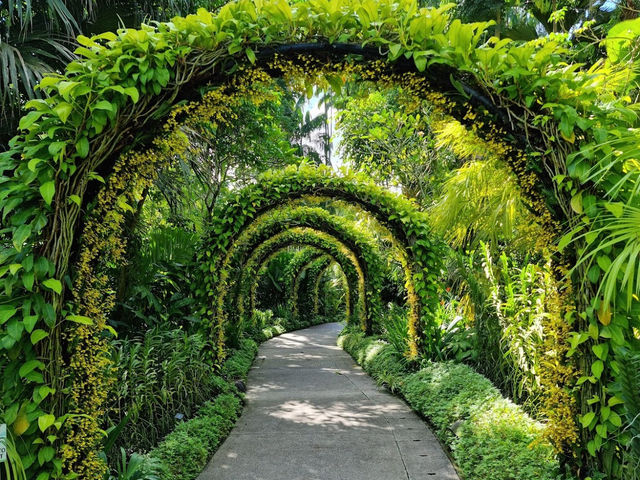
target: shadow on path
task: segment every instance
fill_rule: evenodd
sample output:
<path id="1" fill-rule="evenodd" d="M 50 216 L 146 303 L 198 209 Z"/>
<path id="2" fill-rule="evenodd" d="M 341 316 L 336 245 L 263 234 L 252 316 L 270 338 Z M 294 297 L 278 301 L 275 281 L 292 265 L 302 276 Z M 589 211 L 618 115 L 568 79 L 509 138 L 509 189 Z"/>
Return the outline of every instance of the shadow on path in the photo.
<path id="1" fill-rule="evenodd" d="M 458 476 L 439 443 L 423 421 L 416 416 L 405 403 L 377 386 L 335 342 L 343 325 L 330 323 L 282 335 L 262 344 L 248 380 L 247 405 L 234 430 L 217 452 L 198 480 L 405 480 L 409 479 L 458 480 Z"/>

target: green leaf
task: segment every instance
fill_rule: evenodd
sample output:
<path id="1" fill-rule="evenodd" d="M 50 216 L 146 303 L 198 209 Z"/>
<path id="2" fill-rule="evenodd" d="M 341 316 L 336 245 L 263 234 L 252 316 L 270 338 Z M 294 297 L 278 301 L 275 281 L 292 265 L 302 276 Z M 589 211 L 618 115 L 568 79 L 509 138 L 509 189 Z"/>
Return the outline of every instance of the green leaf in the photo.
<path id="1" fill-rule="evenodd" d="M 591 369 L 592 372 L 595 377 L 599 379 L 601 376 L 604 369 L 604 365 L 602 361 L 598 360 L 592 364 Z"/>
<path id="2" fill-rule="evenodd" d="M 566 234 L 562 237 L 561 238 L 558 244 L 558 249 L 561 253 L 571 241 L 575 232 L 574 233 L 573 231 Z"/>
<path id="3" fill-rule="evenodd" d="M 606 360 L 609 348 L 609 347 L 607 343 L 594 345 L 593 344 L 592 349 L 595 355 L 601 360 Z"/>
<path id="4" fill-rule="evenodd" d="M 7 322 L 17 311 L 17 309 L 5 306 L 2 306 L 2 309 L 0 309 L 0 325 L 1 325 Z"/>
<path id="5" fill-rule="evenodd" d="M 69 200 L 73 202 L 79 206 L 79 207 L 83 206 L 81 204 L 81 200 L 79 196 L 74 194 L 69 196 Z"/>
<path id="6" fill-rule="evenodd" d="M 251 48 L 247 47 L 245 50 L 245 52 L 251 64 L 255 64 L 256 60 L 256 56 L 254 52 Z"/>
<path id="7" fill-rule="evenodd" d="M 58 294 L 61 294 L 62 290 L 62 285 L 60 281 L 56 279 L 52 278 L 50 278 L 42 282 L 43 286 L 44 286 L 54 291 Z"/>
<path id="8" fill-rule="evenodd" d="M 617 218 L 619 218 L 622 216 L 624 209 L 624 204 L 620 202 L 609 202 L 605 203 L 605 208 L 610 212 Z"/>
<path id="9" fill-rule="evenodd" d="M 112 112 L 116 111 L 116 105 L 115 105 L 110 102 L 106 100 L 101 100 L 91 107 L 92 110 L 103 110 L 107 111 Z"/>
<path id="10" fill-rule="evenodd" d="M 30 236 L 32 231 L 31 225 L 22 225 L 15 230 L 13 234 L 13 244 L 16 250 L 20 252 L 26 239 Z"/>
<path id="11" fill-rule="evenodd" d="M 425 56 L 415 56 L 414 54 L 414 60 L 416 67 L 418 71 L 423 72 L 426 70 L 427 62 L 427 57 Z"/>
<path id="12" fill-rule="evenodd" d="M 132 100 L 134 104 L 138 102 L 139 98 L 139 94 L 138 90 L 134 87 L 129 87 L 124 89 L 124 93 L 129 96 Z"/>
<path id="13" fill-rule="evenodd" d="M 402 45 L 400 44 L 394 44 L 390 45 L 389 50 L 391 55 L 390 56 L 391 60 L 393 60 L 399 57 L 401 53 Z"/>
<path id="14" fill-rule="evenodd" d="M 597 262 L 599 267 L 606 273 L 609 269 L 611 265 L 611 260 L 608 256 L 604 255 L 599 255 L 597 258 Z"/>
<path id="15" fill-rule="evenodd" d="M 85 325 L 93 325 L 94 323 L 92 319 L 88 317 L 79 315 L 67 315 L 66 319 L 73 322 Z"/>
<path id="16" fill-rule="evenodd" d="M 38 418 L 38 425 L 40 429 L 41 432 L 44 432 L 48 428 L 55 423 L 55 416 L 50 414 L 46 414 L 39 417 Z"/>
<path id="17" fill-rule="evenodd" d="M 30 316 L 25 316 L 23 319 L 23 323 L 25 328 L 27 332 L 31 333 L 36 324 L 38 319 L 38 315 L 28 315 Z"/>
<path id="18" fill-rule="evenodd" d="M 24 130 L 28 129 L 34 123 L 43 115 L 43 112 L 36 111 L 32 111 L 27 114 L 20 119 L 19 124 L 19 129 Z"/>
<path id="19" fill-rule="evenodd" d="M 52 109 L 58 116 L 64 124 L 73 110 L 73 106 L 66 102 L 60 102 Z"/>
<path id="20" fill-rule="evenodd" d="M 572 197 L 570 203 L 571 207 L 576 213 L 581 214 L 583 213 L 582 196 L 582 192 L 581 192 Z"/>
<path id="21" fill-rule="evenodd" d="M 584 428 L 586 428 L 591 424 L 595 417 L 595 412 L 588 412 L 580 418 L 580 422 Z"/>
<path id="22" fill-rule="evenodd" d="M 84 136 L 80 138 L 76 144 L 76 151 L 81 158 L 85 158 L 88 154 L 89 152 L 89 142 L 88 137 Z"/>
<path id="23" fill-rule="evenodd" d="M 30 338 L 32 344 L 34 345 L 36 344 L 43 339 L 49 336 L 49 333 L 41 329 L 36 329 L 31 333 Z"/>
<path id="24" fill-rule="evenodd" d="M 42 465 L 52 460 L 55 454 L 55 450 L 54 448 L 50 446 L 45 446 L 47 447 L 44 447 L 38 451 L 38 462 Z"/>
<path id="25" fill-rule="evenodd" d="M 55 181 L 49 181 L 40 186 L 40 192 L 45 201 L 47 205 L 51 205 L 52 200 L 55 193 Z"/>
<path id="26" fill-rule="evenodd" d="M 612 423 L 615 427 L 619 427 L 622 425 L 622 421 L 620 416 L 615 412 L 611 411 L 608 421 Z"/>
<path id="27" fill-rule="evenodd" d="M 23 285 L 28 291 L 32 291 L 33 289 L 34 281 L 35 279 L 34 272 L 24 272 L 22 276 Z"/>
<path id="28" fill-rule="evenodd" d="M 19 372 L 20 377 L 24 378 L 27 375 L 31 372 L 36 369 L 41 369 L 45 366 L 44 365 L 43 363 L 37 360 L 30 360 L 25 363 L 20 367 Z"/>

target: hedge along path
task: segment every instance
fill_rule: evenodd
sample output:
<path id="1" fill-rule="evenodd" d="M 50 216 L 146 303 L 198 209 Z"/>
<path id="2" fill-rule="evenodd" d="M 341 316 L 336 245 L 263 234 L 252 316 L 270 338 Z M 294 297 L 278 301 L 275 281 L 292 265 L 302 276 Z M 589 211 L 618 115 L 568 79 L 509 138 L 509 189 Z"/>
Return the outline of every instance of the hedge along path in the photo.
<path id="1" fill-rule="evenodd" d="M 359 314 L 363 320 L 360 324 L 363 330 L 370 332 L 373 320 L 379 313 L 380 303 L 377 294 L 382 285 L 385 267 L 380 261 L 381 256 L 375 240 L 368 232 L 355 227 L 353 223 L 342 217 L 334 215 L 323 209 L 314 207 L 284 205 L 273 209 L 259 216 L 243 233 L 229 251 L 223 264 L 221 278 L 233 278 L 219 294 L 224 295 L 230 291 L 236 293 L 228 307 L 237 307 L 237 317 L 219 317 L 218 326 L 223 326 L 226 321 L 235 321 L 238 316 L 241 323 L 245 314 L 250 315 L 250 296 L 251 286 L 257 279 L 257 272 L 263 261 L 275 250 L 266 241 L 269 237 L 294 226 L 306 226 L 330 234 L 347 246 L 356 257 L 366 285 L 366 299 Z M 218 314 L 225 315 L 229 308 L 218 309 Z M 217 305 L 225 305 L 225 300 L 221 297 Z M 225 277 L 225 271 L 230 273 Z"/>
<path id="2" fill-rule="evenodd" d="M 622 63 L 603 62 L 587 70 L 566 63 L 562 36 L 520 45 L 506 39 L 479 45 L 486 24 L 465 25 L 448 19 L 445 9 L 419 9 L 415 1 L 338 0 L 330 2 L 303 1 L 291 6 L 281 0 L 251 2 L 245 0 L 224 6 L 215 16 L 205 11 L 169 22 L 79 39 L 81 60 L 70 63 L 63 75 L 46 77 L 40 85 L 51 97 L 27 103 L 31 110 L 20 123 L 21 133 L 0 157 L 0 169 L 8 173 L 0 200 L 6 237 L 14 244 L 0 253 L 0 272 L 5 281 L 0 323 L 8 325 L 0 341 L 7 387 L 2 399 L 4 420 L 24 442 L 20 442 L 29 477 L 69 471 L 88 479 L 99 478 L 106 469 L 95 454 L 101 438 L 96 419 L 101 417 L 101 367 L 104 345 L 98 341 L 105 323 L 94 319 L 100 312 L 77 316 L 77 297 L 69 296 L 69 262 L 84 211 L 92 209 L 96 194 L 89 188 L 98 170 L 111 174 L 120 154 L 134 148 L 151 148 L 131 163 L 140 182 L 147 181 L 161 162 L 147 160 L 164 146 L 175 147 L 181 140 L 173 126 L 163 130 L 172 104 L 199 96 L 198 85 L 225 85 L 245 65 L 268 65 L 275 55 L 285 55 L 306 66 L 302 53 L 326 64 L 335 64 L 351 54 L 362 66 L 382 57 L 391 73 L 417 72 L 429 79 L 425 93 L 443 92 L 436 105 L 471 126 L 484 138 L 499 136 L 509 146 L 504 159 L 514 171 L 529 203 L 549 233 L 550 248 L 567 222 L 572 228 L 573 243 L 566 252 L 567 266 L 575 265 L 575 252 L 587 244 L 593 252 L 608 237 L 594 218 L 604 222 L 607 205 L 615 218 L 625 218 L 633 212 L 627 200 L 636 190 L 619 187 L 621 180 L 636 181 L 636 169 L 626 170 L 639 142 L 638 120 L 626 96 L 630 75 Z M 578 300 L 580 334 L 606 328 L 604 336 L 577 337 L 588 360 L 592 346 L 613 351 L 627 345 L 632 335 L 623 301 L 610 319 L 605 307 L 600 321 L 597 284 Z M 597 402 L 588 408 L 593 415 L 584 430 L 590 452 L 601 450 L 604 436 L 596 443 L 595 425 L 605 425 L 614 435 L 619 427 L 607 424 Z M 593 377 L 606 385 L 615 354 L 601 360 L 605 368 Z M 93 298 L 99 296 L 92 287 L 101 277 L 91 270 L 81 281 Z M 64 350 L 73 352 L 73 369 L 63 359 L 63 330 L 70 343 Z M 558 321 L 554 326 L 561 348 L 568 333 Z M 116 197 L 110 203 L 116 216 L 127 210 Z M 119 235 L 122 223 L 114 217 L 112 231 Z M 626 292 L 632 278 L 613 290 Z M 576 273 L 586 274 L 587 265 L 582 263 Z M 586 242 L 591 228 L 597 241 Z M 84 396 L 91 383 L 99 387 Z M 95 418 L 66 416 L 70 412 Z M 604 161 L 612 162 L 612 168 L 602 168 Z M 284 70 L 272 65 L 274 75 Z M 54 435 L 64 425 L 65 434 Z M 160 133 L 161 142 L 150 140 Z M 567 443 L 558 437 L 560 448 Z M 556 377 L 559 386 L 567 382 Z"/>
<path id="3" fill-rule="evenodd" d="M 351 238 L 338 228 L 334 230 L 313 221 L 313 218 L 308 218 L 303 222 L 292 220 L 290 225 L 286 225 L 277 220 L 271 223 L 272 230 L 245 246 L 244 251 L 237 251 L 236 257 L 248 252 L 252 252 L 246 261 L 238 260 L 238 267 L 230 271 L 237 271 L 239 275 L 232 277 L 237 280 L 233 283 L 237 288 L 235 297 L 229 296 L 229 302 L 225 300 L 226 295 L 231 289 L 222 291 L 217 304 L 227 306 L 218 310 L 218 322 L 222 329 L 227 322 L 242 321 L 235 317 L 226 317 L 230 307 L 234 310 L 241 310 L 240 316 L 246 312 L 250 299 L 248 293 L 251 288 L 251 284 L 256 278 L 253 272 L 263 259 L 272 252 L 292 243 L 301 244 L 310 244 L 326 251 L 326 239 L 331 238 L 334 243 L 334 250 L 342 253 L 340 263 L 344 266 L 344 259 L 349 258 L 357 275 L 350 275 L 352 291 L 358 293 L 354 300 L 351 311 L 355 323 L 361 326 L 363 330 L 369 330 L 369 323 L 371 319 L 367 312 L 375 311 L 366 304 L 369 296 L 376 292 L 376 286 L 380 284 L 380 277 L 375 268 L 368 268 L 376 265 L 365 265 L 372 257 L 361 257 L 362 250 L 354 248 Z M 325 234 L 320 245 L 315 239 L 308 239 L 310 232 L 321 232 Z M 299 223 L 306 224 L 309 229 L 304 231 L 304 235 L 299 235 L 300 230 L 290 230 Z M 325 220 L 331 217 L 328 213 L 321 209 Z M 367 278 L 368 272 L 376 278 Z M 377 250 L 371 249 L 369 253 Z M 357 279 L 357 283 L 352 282 Z"/>
<path id="4" fill-rule="evenodd" d="M 315 288 L 321 275 L 327 268 L 333 264 L 333 260 L 329 257 L 321 257 L 308 264 L 305 269 L 301 271 L 297 279 L 297 288 L 294 288 L 294 301 L 296 306 L 297 314 L 313 315 L 317 314 L 316 308 L 319 301 L 317 297 L 318 290 Z M 303 274 L 305 278 L 302 278 Z"/>
<path id="5" fill-rule="evenodd" d="M 270 254 L 262 263 L 257 273 L 255 282 L 252 283 L 250 297 L 250 311 L 253 312 L 257 309 L 257 290 L 261 283 L 262 279 L 268 270 L 270 263 L 279 256 L 290 250 L 291 247 L 283 247 Z M 303 248 L 295 252 L 284 267 L 284 280 L 282 291 L 285 295 L 285 298 L 289 298 L 290 288 L 288 288 L 288 280 L 290 273 L 292 278 L 294 274 L 289 271 L 291 265 L 297 259 L 301 258 L 306 258 L 303 263 L 308 259 L 316 257 L 323 253 L 313 247 L 303 246 Z"/>

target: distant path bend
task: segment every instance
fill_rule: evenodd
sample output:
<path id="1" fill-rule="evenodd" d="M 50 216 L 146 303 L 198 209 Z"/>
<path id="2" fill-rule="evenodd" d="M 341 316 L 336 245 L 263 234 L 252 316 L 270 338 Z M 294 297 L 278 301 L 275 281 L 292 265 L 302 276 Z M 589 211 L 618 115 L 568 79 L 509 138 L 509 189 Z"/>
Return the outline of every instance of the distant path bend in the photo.
<path id="1" fill-rule="evenodd" d="M 247 404 L 239 422 L 197 480 L 459 480 L 454 468 L 435 437 L 423 421 L 402 401 L 379 387 L 335 342 L 343 325 L 330 323 L 282 335 L 262 344 L 248 379 Z"/>

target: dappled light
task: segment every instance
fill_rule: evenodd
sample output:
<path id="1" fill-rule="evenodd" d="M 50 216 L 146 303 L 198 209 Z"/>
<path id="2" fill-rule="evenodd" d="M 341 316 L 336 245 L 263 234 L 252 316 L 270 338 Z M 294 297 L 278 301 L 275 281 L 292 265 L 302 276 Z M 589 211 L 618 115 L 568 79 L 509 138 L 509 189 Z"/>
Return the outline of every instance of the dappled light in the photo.
<path id="1" fill-rule="evenodd" d="M 0 4 L 0 365 L 3 379 L 0 395 L 0 472 L 12 480 L 358 479 L 461 478 L 468 480 L 640 480 L 640 3 L 593 1 L 514 2 L 395 0 L 152 0 L 115 6 L 105 0 L 6 1 Z"/>

